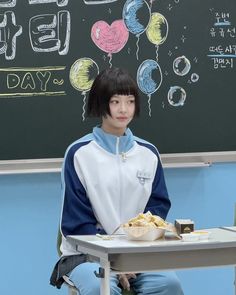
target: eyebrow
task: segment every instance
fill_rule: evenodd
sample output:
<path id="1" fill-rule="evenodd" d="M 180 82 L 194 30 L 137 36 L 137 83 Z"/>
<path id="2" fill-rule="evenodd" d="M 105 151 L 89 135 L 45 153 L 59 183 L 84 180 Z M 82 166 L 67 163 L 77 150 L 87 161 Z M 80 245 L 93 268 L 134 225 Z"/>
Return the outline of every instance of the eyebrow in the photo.
<path id="1" fill-rule="evenodd" d="M 134 98 L 136 97 L 132 94 L 128 95 L 124 94 L 115 94 L 110 98 L 114 97 L 118 97 L 122 95 L 122 96 L 126 96 L 128 98 Z"/>

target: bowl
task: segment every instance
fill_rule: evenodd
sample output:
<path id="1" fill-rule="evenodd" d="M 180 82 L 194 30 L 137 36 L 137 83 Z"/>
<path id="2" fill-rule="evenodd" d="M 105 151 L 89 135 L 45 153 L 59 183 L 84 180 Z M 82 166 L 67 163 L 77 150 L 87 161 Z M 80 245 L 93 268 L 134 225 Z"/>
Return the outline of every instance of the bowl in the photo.
<path id="1" fill-rule="evenodd" d="M 159 239 L 163 237 L 165 232 L 165 229 L 155 227 L 145 226 L 139 226 L 135 227 L 134 226 L 130 227 L 123 227 L 124 232 L 128 240 L 150 241 L 153 241 Z"/>

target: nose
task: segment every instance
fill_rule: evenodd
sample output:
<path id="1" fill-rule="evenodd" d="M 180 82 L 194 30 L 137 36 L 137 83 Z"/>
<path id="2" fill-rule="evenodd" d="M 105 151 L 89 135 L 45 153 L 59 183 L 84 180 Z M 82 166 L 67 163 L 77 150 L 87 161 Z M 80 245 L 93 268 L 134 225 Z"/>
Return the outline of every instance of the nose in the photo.
<path id="1" fill-rule="evenodd" d="M 127 111 L 126 104 L 125 102 L 121 102 L 120 105 L 120 112 L 125 113 Z"/>

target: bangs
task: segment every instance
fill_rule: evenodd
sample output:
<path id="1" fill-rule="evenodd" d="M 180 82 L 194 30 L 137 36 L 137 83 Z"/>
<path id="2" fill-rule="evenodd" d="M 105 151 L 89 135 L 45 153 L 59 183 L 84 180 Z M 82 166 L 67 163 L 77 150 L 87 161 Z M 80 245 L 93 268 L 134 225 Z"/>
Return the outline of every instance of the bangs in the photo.
<path id="1" fill-rule="evenodd" d="M 110 98 L 114 95 L 132 95 L 135 97 L 139 96 L 138 95 L 137 87 L 133 79 L 132 79 L 128 76 L 120 75 L 122 76 L 119 76 L 115 79 L 111 81 L 110 79 L 109 83 L 106 86 L 107 93 L 106 98 L 110 100 Z"/>

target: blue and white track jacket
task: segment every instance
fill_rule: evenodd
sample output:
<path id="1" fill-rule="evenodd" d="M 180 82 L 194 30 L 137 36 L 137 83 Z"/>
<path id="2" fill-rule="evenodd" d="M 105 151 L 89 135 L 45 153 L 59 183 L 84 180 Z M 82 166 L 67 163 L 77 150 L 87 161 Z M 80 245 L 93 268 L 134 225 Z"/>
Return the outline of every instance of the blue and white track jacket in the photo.
<path id="1" fill-rule="evenodd" d="M 127 128 L 125 135 L 120 137 L 105 133 L 100 127 L 95 127 L 92 133 L 87 135 L 70 145 L 66 152 L 62 172 L 63 202 L 61 220 L 61 227 L 62 239 L 61 250 L 64 255 L 69 255 L 77 253 L 66 239 L 66 235 L 77 235 L 103 233 L 111 234 L 119 225 L 127 221 L 142 212 L 150 211 L 153 214 L 158 215 L 165 219 L 170 207 L 170 202 L 164 178 L 163 170 L 158 151 L 153 145 L 145 141 L 134 136 L 131 131 Z"/>

